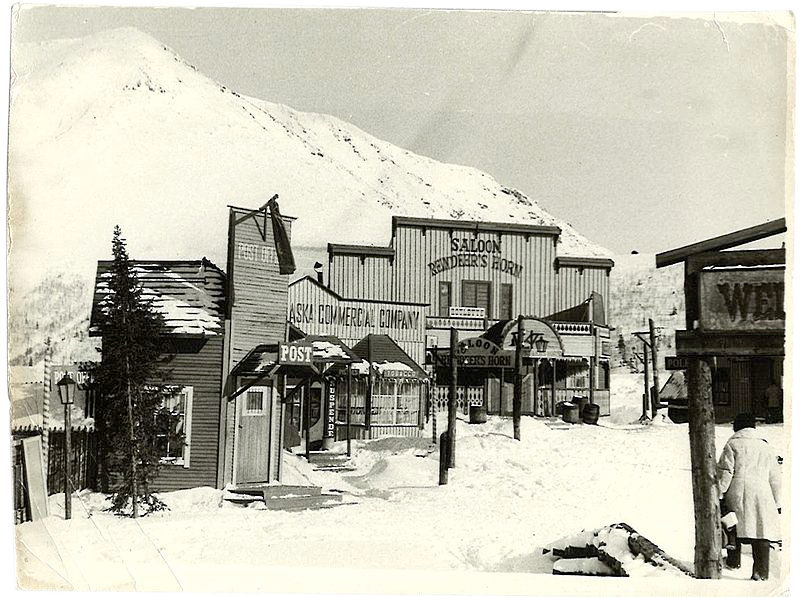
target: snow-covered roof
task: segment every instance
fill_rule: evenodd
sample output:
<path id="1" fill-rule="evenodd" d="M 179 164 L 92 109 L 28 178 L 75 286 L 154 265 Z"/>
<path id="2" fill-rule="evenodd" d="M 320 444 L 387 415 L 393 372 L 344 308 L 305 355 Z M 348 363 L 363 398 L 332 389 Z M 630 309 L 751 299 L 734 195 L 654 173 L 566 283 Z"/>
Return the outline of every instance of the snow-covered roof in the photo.
<path id="1" fill-rule="evenodd" d="M 221 334 L 223 330 L 222 322 L 224 315 L 225 285 L 225 275 L 216 265 L 205 259 L 192 261 L 132 261 L 134 271 L 143 287 L 143 298 L 152 301 L 155 308 L 164 318 L 166 327 L 171 334 L 190 336 L 209 336 Z M 90 330 L 90 335 L 103 335 L 98 325 L 99 317 L 107 302 L 110 294 L 108 286 L 112 261 L 98 261 Z"/>

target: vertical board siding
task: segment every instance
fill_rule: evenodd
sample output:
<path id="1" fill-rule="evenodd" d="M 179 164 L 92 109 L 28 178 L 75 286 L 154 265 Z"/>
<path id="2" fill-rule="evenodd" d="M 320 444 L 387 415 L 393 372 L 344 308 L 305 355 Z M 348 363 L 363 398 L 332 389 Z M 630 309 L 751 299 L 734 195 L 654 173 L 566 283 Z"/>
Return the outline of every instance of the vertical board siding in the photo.
<path id="1" fill-rule="evenodd" d="M 220 389 L 222 370 L 222 353 L 223 339 L 219 336 L 213 336 L 208 339 L 197 353 L 179 353 L 163 368 L 171 372 L 167 383 L 185 386 L 192 386 L 193 390 L 191 420 L 191 439 L 190 464 L 188 469 L 181 465 L 163 465 L 153 485 L 154 491 L 167 491 L 202 486 L 214 487 L 216 483 L 219 434 L 219 413 Z"/>
<path id="2" fill-rule="evenodd" d="M 247 214 L 249 210 L 231 208 L 232 218 L 229 233 L 229 300 L 233 324 L 231 332 L 232 367 L 251 349 L 259 344 L 282 341 L 285 335 L 285 306 L 287 302 L 289 276 L 280 274 L 270 218 L 262 212 L 246 219 L 233 226 L 233 220 Z M 284 219 L 288 233 L 291 237 L 291 220 Z"/>
<path id="3" fill-rule="evenodd" d="M 309 278 L 304 278 L 290 284 L 289 288 L 287 320 L 307 334 L 334 335 L 351 347 L 369 334 L 386 334 L 392 337 L 405 352 L 417 363 L 424 362 L 425 315 L 427 306 L 416 304 L 402 304 L 374 301 L 342 300 L 315 281 Z M 354 317 L 341 321 L 337 314 L 345 310 Z M 387 314 L 401 312 L 403 317 L 396 319 L 388 319 Z M 335 322 L 330 322 L 330 316 L 336 308 L 337 318 Z M 368 312 L 370 325 L 366 325 Z"/>

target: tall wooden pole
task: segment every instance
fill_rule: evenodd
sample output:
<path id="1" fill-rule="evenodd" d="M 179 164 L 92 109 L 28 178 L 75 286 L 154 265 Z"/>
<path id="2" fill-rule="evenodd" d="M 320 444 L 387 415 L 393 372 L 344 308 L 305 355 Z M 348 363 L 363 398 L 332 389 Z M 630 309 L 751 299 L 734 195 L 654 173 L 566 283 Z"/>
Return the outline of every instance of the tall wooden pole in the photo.
<path id="1" fill-rule="evenodd" d="M 659 401 L 658 394 L 660 390 L 658 368 L 659 367 L 655 325 L 653 319 L 649 318 L 649 333 L 653 372 L 653 382 L 655 390 L 650 396 L 652 405 L 652 415 L 654 419 L 657 412 Z"/>
<path id="2" fill-rule="evenodd" d="M 448 427 L 447 431 L 448 435 L 448 468 L 455 468 L 456 431 L 457 392 L 458 372 L 458 366 L 456 356 L 456 349 L 458 342 L 458 332 L 455 328 L 451 328 L 450 333 L 450 359 L 451 371 L 450 388 L 448 404 Z"/>
<path id="3" fill-rule="evenodd" d="M 306 381 L 304 390 L 305 398 L 304 429 L 305 427 L 305 453 L 307 461 L 310 459 L 310 417 L 311 395 L 311 379 L 309 375 Z"/>
<path id="4" fill-rule="evenodd" d="M 646 343 L 643 343 L 643 354 L 644 376 L 643 375 L 644 383 L 643 416 L 646 417 L 646 411 L 650 403 L 649 380 L 649 366 L 648 347 Z"/>
<path id="5" fill-rule="evenodd" d="M 520 424 L 521 420 L 522 370 L 522 348 L 524 336 L 524 321 L 522 316 L 520 315 L 517 320 L 518 325 L 515 350 L 515 365 L 514 390 L 512 408 L 514 440 L 521 440 Z"/>
<path id="6" fill-rule="evenodd" d="M 715 420 L 711 388 L 711 372 L 707 362 L 699 357 L 692 355 L 689 359 L 688 380 L 688 415 L 695 525 L 695 573 L 698 578 L 719 579 L 721 571 L 720 553 L 721 549 L 719 498 L 716 481 L 716 459 L 714 425 Z"/>
<path id="7" fill-rule="evenodd" d="M 64 406 L 65 432 L 64 467 L 65 497 L 65 520 L 71 519 L 71 493 L 70 489 L 71 481 L 71 405 L 66 402 Z"/>
<path id="8" fill-rule="evenodd" d="M 351 456 L 351 415 L 352 369 L 350 365 L 348 365 L 347 372 L 347 382 L 346 427 L 347 456 Z"/>

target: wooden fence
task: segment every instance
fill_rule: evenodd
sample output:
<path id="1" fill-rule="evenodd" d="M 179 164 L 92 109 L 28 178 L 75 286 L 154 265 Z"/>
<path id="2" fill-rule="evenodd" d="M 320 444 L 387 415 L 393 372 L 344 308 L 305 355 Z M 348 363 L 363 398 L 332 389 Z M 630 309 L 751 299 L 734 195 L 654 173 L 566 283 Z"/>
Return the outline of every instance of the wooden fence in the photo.
<path id="1" fill-rule="evenodd" d="M 71 430 L 71 464 L 70 487 L 71 492 L 87 489 L 97 490 L 97 439 L 95 430 L 82 428 Z M 21 438 L 42 433 L 41 430 L 28 429 L 13 431 L 13 469 L 15 525 L 29 520 L 29 505 L 25 482 L 24 459 Z M 47 466 L 47 483 L 48 495 L 64 492 L 64 462 L 65 434 L 63 430 L 50 430 L 49 435 L 49 456 Z"/>

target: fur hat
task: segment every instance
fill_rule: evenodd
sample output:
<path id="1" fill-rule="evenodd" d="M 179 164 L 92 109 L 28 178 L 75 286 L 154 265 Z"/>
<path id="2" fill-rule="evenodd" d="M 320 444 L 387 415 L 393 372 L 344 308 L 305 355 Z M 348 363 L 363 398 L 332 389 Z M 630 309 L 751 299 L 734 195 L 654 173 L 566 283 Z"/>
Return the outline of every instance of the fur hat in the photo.
<path id="1" fill-rule="evenodd" d="M 754 415 L 750 413 L 741 413 L 736 415 L 733 425 L 734 432 L 738 431 L 744 428 L 750 427 L 751 428 L 755 428 L 756 424 Z"/>

